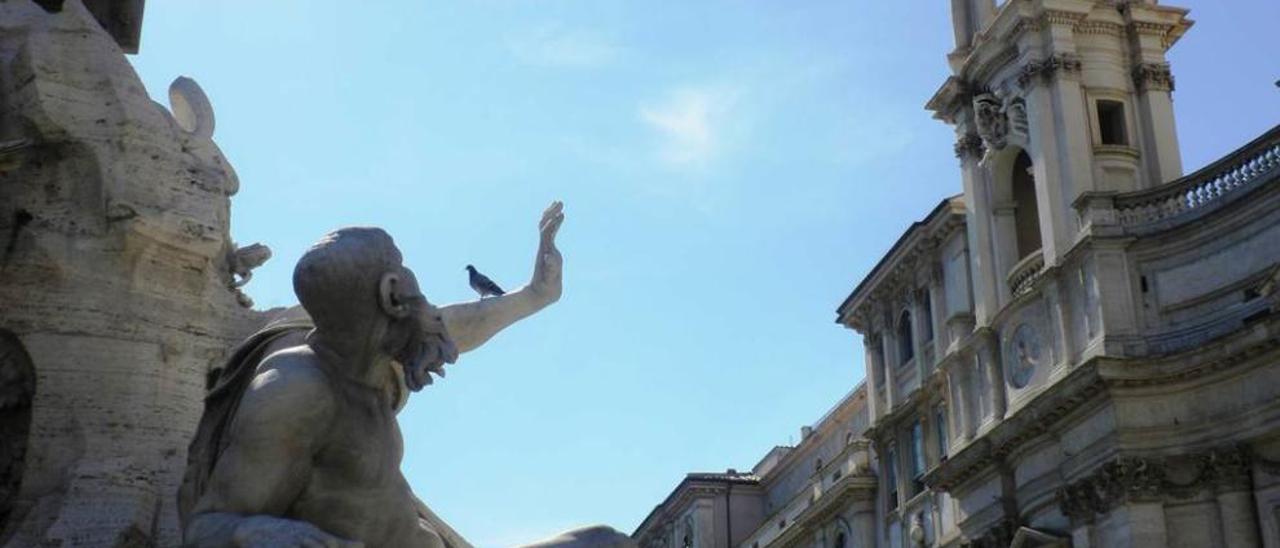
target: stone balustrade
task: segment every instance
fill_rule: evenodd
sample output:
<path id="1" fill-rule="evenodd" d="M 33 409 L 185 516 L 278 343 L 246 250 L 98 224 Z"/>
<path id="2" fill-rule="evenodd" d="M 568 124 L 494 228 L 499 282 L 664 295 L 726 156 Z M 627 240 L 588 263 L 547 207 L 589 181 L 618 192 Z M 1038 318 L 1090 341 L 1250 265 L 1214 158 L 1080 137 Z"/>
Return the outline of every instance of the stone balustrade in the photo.
<path id="1" fill-rule="evenodd" d="M 1269 180 L 1268 175 L 1280 169 L 1280 125 L 1256 140 L 1209 166 L 1183 178 L 1152 189 L 1116 195 L 1114 201 L 1117 222 L 1127 229 L 1139 229 L 1149 226 L 1163 226 L 1175 224 L 1182 218 L 1225 202 L 1227 197 L 1241 194 L 1256 183 Z"/>
<path id="2" fill-rule="evenodd" d="M 1007 279 L 1011 293 L 1015 297 L 1020 296 L 1030 290 L 1034 283 L 1043 274 L 1045 266 L 1044 256 L 1042 250 L 1037 250 L 1020 260 L 1009 272 Z"/>

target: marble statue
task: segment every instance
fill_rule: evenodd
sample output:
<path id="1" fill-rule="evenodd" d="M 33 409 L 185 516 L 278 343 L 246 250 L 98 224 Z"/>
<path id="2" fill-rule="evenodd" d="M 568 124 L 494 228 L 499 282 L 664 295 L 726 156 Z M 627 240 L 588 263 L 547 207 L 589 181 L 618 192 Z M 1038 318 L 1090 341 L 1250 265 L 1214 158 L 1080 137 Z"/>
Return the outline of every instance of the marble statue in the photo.
<path id="1" fill-rule="evenodd" d="M 331 232 L 302 256 L 294 270 L 293 285 L 303 311 L 266 327 L 235 350 L 206 401 L 205 413 L 190 449 L 187 472 L 178 498 L 184 541 L 188 546 L 397 546 L 458 547 L 466 544 L 416 498 L 399 470 L 404 446 L 395 415 L 409 393 L 420 389 L 458 356 L 481 345 L 502 329 L 558 300 L 562 290 L 562 259 L 554 240 L 565 215 L 558 201 L 545 210 L 540 225 L 541 238 L 531 283 L 509 294 L 437 308 L 426 299 L 390 236 L 378 228 L 352 227 Z"/>

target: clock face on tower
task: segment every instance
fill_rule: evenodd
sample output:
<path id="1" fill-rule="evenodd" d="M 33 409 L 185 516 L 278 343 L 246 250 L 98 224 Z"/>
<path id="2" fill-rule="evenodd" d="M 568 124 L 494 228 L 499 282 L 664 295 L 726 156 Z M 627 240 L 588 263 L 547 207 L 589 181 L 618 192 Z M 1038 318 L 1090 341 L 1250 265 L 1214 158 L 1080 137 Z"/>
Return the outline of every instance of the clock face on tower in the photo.
<path id="1" fill-rule="evenodd" d="M 1042 347 L 1039 335 L 1031 325 L 1023 323 L 1019 325 L 1015 330 L 1010 342 L 1011 362 L 1009 377 L 1010 384 L 1016 388 L 1022 388 L 1028 384 L 1041 360 Z"/>

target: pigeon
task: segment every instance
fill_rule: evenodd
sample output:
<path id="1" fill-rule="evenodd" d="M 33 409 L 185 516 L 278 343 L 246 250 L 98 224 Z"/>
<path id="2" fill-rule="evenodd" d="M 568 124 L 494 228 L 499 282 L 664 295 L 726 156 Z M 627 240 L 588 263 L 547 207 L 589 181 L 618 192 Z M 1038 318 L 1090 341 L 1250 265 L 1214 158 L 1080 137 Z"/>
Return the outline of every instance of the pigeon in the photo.
<path id="1" fill-rule="evenodd" d="M 500 296 L 506 294 L 499 286 L 486 276 L 477 271 L 473 265 L 467 265 L 466 269 L 469 273 L 469 283 L 472 289 L 476 291 L 482 299 L 488 296 Z"/>

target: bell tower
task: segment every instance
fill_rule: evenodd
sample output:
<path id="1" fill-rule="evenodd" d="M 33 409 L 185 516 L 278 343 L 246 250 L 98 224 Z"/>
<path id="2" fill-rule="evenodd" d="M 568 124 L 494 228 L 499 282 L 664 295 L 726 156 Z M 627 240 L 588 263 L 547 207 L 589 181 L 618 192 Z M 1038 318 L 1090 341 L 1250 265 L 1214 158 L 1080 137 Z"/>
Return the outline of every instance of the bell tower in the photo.
<path id="1" fill-rule="evenodd" d="M 951 0 L 956 49 L 947 56 L 952 74 L 926 106 L 957 131 L 956 154 L 961 159 L 975 280 L 975 314 L 979 324 L 1011 298 L 1010 277 L 1034 262 L 1050 266 L 1058 264 L 1080 234 L 1075 205 L 1088 196 L 1146 189 L 1181 177 L 1182 170 L 1171 99 L 1174 83 L 1165 53 L 1192 26 L 1185 9 L 1160 5 L 1152 0 Z"/>

